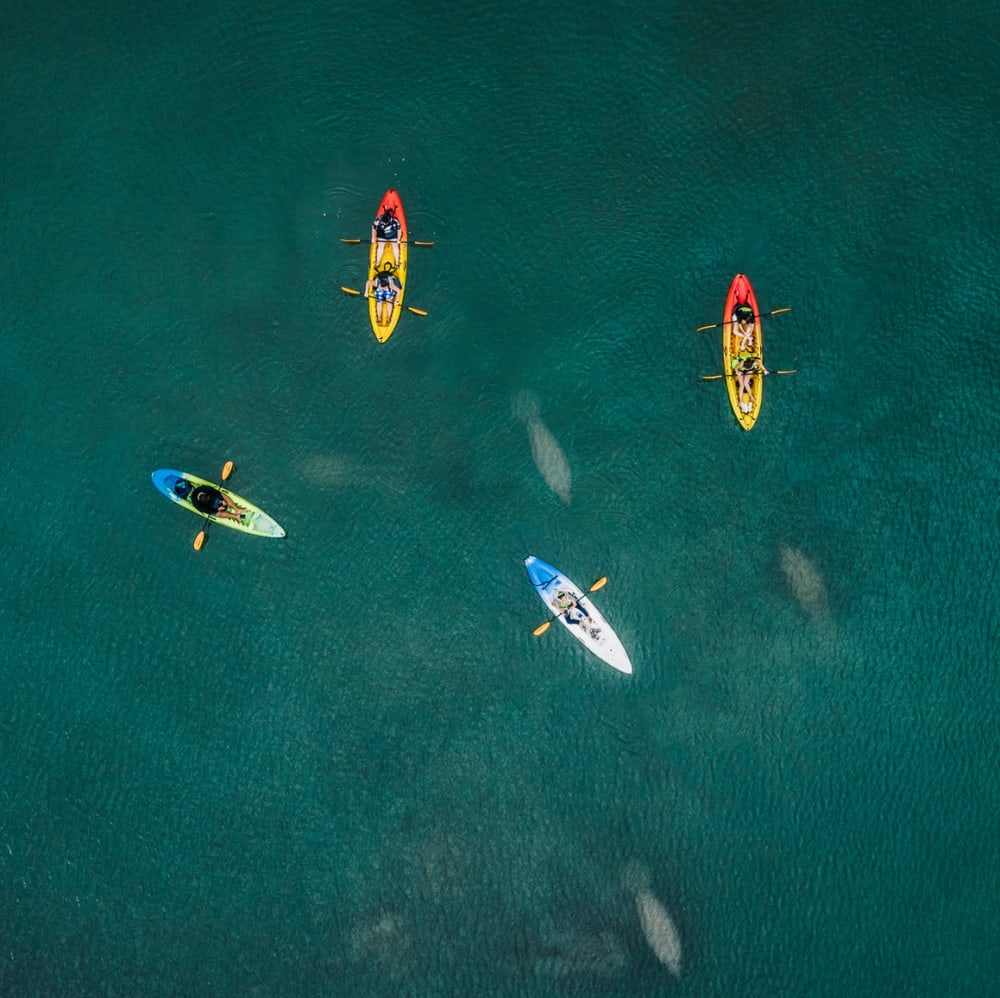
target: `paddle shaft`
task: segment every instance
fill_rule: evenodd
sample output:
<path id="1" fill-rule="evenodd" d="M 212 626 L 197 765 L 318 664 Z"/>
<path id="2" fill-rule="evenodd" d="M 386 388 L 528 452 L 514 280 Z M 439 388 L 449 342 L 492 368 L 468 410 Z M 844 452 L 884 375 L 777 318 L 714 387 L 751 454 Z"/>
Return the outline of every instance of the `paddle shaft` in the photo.
<path id="1" fill-rule="evenodd" d="M 193 545 L 195 551 L 200 551 L 206 541 L 209 527 L 213 521 L 210 517 L 206 515 L 206 525 L 195 538 Z M 235 464 L 231 461 L 227 461 L 223 467 L 218 488 L 220 494 L 224 493 L 222 487 L 222 483 L 228 479 L 235 470 Z"/>
<path id="2" fill-rule="evenodd" d="M 401 240 L 401 244 L 423 247 L 429 247 L 434 246 L 434 241 L 429 241 Z M 341 237 L 340 241 L 349 244 L 359 244 L 365 241 L 361 239 L 349 238 Z M 382 240 L 386 242 L 395 242 L 395 240 Z"/>
<path id="3" fill-rule="evenodd" d="M 758 373 L 760 376 L 777 375 L 785 375 L 797 373 L 797 369 L 779 370 L 767 373 L 766 375 L 762 372 L 746 372 L 751 376 L 756 376 Z M 716 374 L 718 375 L 702 376 L 702 381 L 716 380 L 726 378 L 738 378 L 737 374 Z"/>
<path id="4" fill-rule="evenodd" d="M 341 286 L 341 290 L 349 295 L 358 296 L 369 299 L 373 299 L 373 295 L 367 295 L 360 291 L 343 286 Z M 402 306 L 412 313 L 418 315 L 427 316 L 429 312 L 409 306 Z M 395 307 L 397 307 L 394 302 L 389 302 Z"/>
<path id="5" fill-rule="evenodd" d="M 733 320 L 729 320 L 722 323 L 719 323 L 697 327 L 696 331 L 703 331 L 737 324 Z M 755 314 L 752 318 L 757 319 L 763 317 L 770 316 L 786 312 L 791 311 L 791 307 L 785 307 L 776 309 L 766 313 Z"/>
<path id="6" fill-rule="evenodd" d="M 573 600 L 577 607 L 586 612 L 582 606 L 581 601 L 589 596 L 590 593 L 597 591 L 602 588 L 607 582 L 607 577 L 601 577 L 588 588 L 587 592 L 580 595 L 579 597 L 573 596 Z M 552 621 L 564 616 L 574 607 L 572 605 L 560 611 L 533 631 L 534 636 L 539 636 L 547 630 L 551 625 Z"/>

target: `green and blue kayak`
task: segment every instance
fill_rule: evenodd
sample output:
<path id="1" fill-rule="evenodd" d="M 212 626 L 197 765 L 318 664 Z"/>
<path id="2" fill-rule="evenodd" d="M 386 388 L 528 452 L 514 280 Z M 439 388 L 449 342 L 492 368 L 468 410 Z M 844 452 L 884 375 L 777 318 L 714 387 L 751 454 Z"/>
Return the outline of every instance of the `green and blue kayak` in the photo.
<path id="1" fill-rule="evenodd" d="M 191 474 L 171 469 L 159 469 L 151 474 L 152 482 L 157 489 L 171 500 L 203 518 L 227 527 L 247 533 L 265 537 L 280 538 L 287 536 L 285 530 L 271 517 L 258 507 L 244 498 L 216 484 Z M 206 513 L 196 508 L 188 498 L 182 498 L 175 490 L 175 485 L 183 479 L 193 486 L 206 485 L 221 492 L 229 503 L 235 506 L 238 512 L 243 514 L 239 521 Z"/>

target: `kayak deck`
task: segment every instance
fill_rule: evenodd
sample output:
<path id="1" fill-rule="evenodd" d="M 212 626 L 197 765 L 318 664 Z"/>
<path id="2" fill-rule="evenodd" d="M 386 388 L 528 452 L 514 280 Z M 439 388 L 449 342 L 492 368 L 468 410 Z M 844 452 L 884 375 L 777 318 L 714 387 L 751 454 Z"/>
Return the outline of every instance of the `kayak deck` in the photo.
<path id="1" fill-rule="evenodd" d="M 600 659 L 620 672 L 631 674 L 633 670 L 632 664 L 617 635 L 588 597 L 575 583 L 552 566 L 534 556 L 528 556 L 524 562 L 526 570 L 536 592 L 546 607 L 576 639 Z M 560 604 L 570 602 L 577 604 L 566 610 L 560 609 Z M 561 592 L 564 598 L 558 598 Z"/>
<path id="2" fill-rule="evenodd" d="M 760 413 L 763 391 L 763 375 L 753 375 L 751 382 L 751 393 L 740 396 L 738 380 L 734 375 L 734 365 L 749 355 L 756 356 L 763 365 L 762 331 L 758 306 L 749 278 L 742 274 L 737 274 L 731 283 L 725 305 L 723 327 L 723 366 L 730 403 L 739 425 L 745 430 L 752 429 Z M 749 348 L 743 345 L 734 320 L 734 311 L 738 305 L 750 305 L 755 316 L 753 337 Z"/>
<path id="3" fill-rule="evenodd" d="M 386 342 L 391 336 L 397 325 L 403 305 L 405 290 L 407 267 L 407 227 L 401 199 L 396 191 L 389 189 L 383 196 L 378 211 L 392 209 L 400 225 L 400 264 L 392 271 L 399 283 L 400 289 L 390 307 L 387 302 L 383 307 L 383 323 L 378 320 L 378 304 L 373 295 L 368 301 L 370 323 L 376 339 L 381 343 Z M 386 265 L 393 266 L 395 262 L 394 249 L 392 243 L 387 242 L 380 245 L 374 242 L 370 245 L 368 280 L 372 280 L 377 272 L 381 271 Z"/>
<path id="4" fill-rule="evenodd" d="M 238 531 L 265 537 L 280 538 L 287 536 L 284 529 L 271 517 L 257 506 L 240 496 L 216 484 L 191 474 L 164 468 L 153 472 L 151 478 L 154 485 L 167 498 L 203 518 Z M 194 486 L 206 485 L 218 490 L 244 514 L 240 521 L 205 513 L 194 506 L 190 499 L 180 497 L 174 490 L 175 483 L 182 478 Z"/>

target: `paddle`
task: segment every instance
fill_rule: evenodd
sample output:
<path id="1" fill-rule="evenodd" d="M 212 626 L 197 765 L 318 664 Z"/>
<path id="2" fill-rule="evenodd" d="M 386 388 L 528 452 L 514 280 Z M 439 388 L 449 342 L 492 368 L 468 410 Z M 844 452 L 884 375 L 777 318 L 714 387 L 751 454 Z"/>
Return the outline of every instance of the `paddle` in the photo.
<path id="1" fill-rule="evenodd" d="M 430 247 L 435 245 L 433 241 L 400 240 L 403 244 L 421 247 Z M 369 242 L 369 240 L 365 240 L 354 238 L 345 238 L 341 237 L 340 241 L 349 244 L 359 244 L 363 242 Z M 385 240 L 392 243 L 394 240 Z"/>
<path id="2" fill-rule="evenodd" d="M 706 381 L 716 380 L 724 378 L 735 378 L 738 376 L 734 374 L 715 374 L 717 375 L 701 376 L 701 380 Z M 768 372 L 769 375 L 787 375 L 797 373 L 797 369 L 792 369 L 790 370 L 780 370 Z M 752 372 L 752 376 L 756 376 L 757 372 Z M 767 375 L 761 374 L 762 377 Z"/>
<path id="3" fill-rule="evenodd" d="M 349 295 L 360 296 L 366 298 L 371 298 L 371 295 L 366 295 L 362 292 L 348 287 L 341 286 L 341 290 Z M 407 310 L 416 315 L 427 316 L 429 312 L 408 306 L 404 306 Z"/>
<path id="4" fill-rule="evenodd" d="M 734 325 L 735 323 L 731 320 L 725 322 L 697 327 L 696 331 L 703 331 L 718 328 L 721 326 Z M 757 318 L 779 314 L 785 312 L 792 311 L 791 307 L 786 307 L 773 310 L 771 312 L 763 313 L 754 316 L 755 320 Z"/>
<path id="5" fill-rule="evenodd" d="M 564 610 L 539 626 L 533 630 L 533 636 L 540 636 L 548 630 L 553 620 L 567 612 Z M 587 593 L 594 592 L 604 587 L 608 581 L 606 576 L 598 579 L 588 588 Z"/>
<path id="6" fill-rule="evenodd" d="M 193 542 L 193 547 L 195 551 L 201 551 L 207 537 L 208 528 L 212 521 L 208 520 L 205 528 L 200 531 Z M 223 467 L 221 475 L 221 482 L 225 482 L 230 476 L 235 469 L 234 461 L 228 460 Z"/>

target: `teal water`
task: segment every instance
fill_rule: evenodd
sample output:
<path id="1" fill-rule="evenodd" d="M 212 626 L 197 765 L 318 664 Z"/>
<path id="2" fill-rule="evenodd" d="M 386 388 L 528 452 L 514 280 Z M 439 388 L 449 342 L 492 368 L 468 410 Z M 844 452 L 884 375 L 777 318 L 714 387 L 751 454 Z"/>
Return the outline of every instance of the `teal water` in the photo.
<path id="1" fill-rule="evenodd" d="M 0 743 L 0 992 L 19 995 L 983 995 L 998 992 L 997 560 L 996 381 L 981 343 L 996 319 L 999 46 L 990 5 L 779 3 L 629 6 L 412 4 L 353 10 L 301 0 L 287 4 L 182 3 L 160 7 L 8 3 L 0 13 L 0 323 L 5 451 Z M 719 381 L 719 336 L 694 328 L 717 320 L 735 272 L 749 274 L 763 310 L 793 307 L 764 325 L 768 366 L 799 373 L 769 380 L 757 428 L 739 431 Z M 387 345 L 373 341 L 363 304 L 337 290 L 364 282 L 365 250 L 338 241 L 364 235 L 386 187 L 400 190 L 413 237 L 436 243 L 411 255 L 408 313 Z M 520 564 L 532 552 L 584 583 L 610 576 L 596 600 L 633 657 L 634 677 L 606 669 L 560 629 L 532 638 L 541 610 Z M 279 543 L 217 529 L 200 555 L 190 549 L 199 523 L 154 492 L 148 474 L 169 465 L 211 477 L 228 457 L 239 464 L 232 486 L 271 512 L 289 532 Z M 638 869 L 677 925 L 684 963 L 676 980 L 645 941 L 632 892 Z M 547 485 L 528 439 L 534 411 L 573 472 L 568 504 Z"/>

